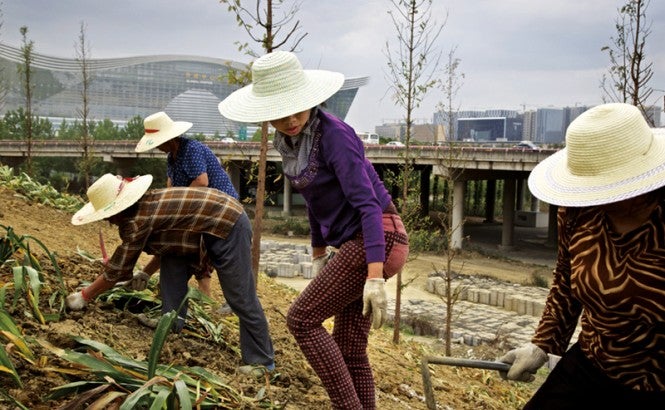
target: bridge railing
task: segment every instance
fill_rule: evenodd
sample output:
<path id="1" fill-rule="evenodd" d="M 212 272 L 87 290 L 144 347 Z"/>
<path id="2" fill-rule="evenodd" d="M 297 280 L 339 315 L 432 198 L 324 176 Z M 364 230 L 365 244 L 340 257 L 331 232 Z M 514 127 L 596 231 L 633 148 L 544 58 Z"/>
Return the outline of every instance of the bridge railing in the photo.
<path id="1" fill-rule="evenodd" d="M 410 147 L 409 162 L 419 165 L 431 165 L 455 168 L 490 169 L 529 171 L 537 164 L 557 150 L 531 150 L 506 147 L 472 146 L 464 145 L 423 146 L 415 145 Z M 131 140 L 96 141 L 89 148 L 93 156 L 102 157 L 106 162 L 115 159 L 164 158 L 165 154 L 156 149 L 141 153 L 135 152 L 136 141 Z M 228 143 L 217 141 L 207 141 L 205 142 L 220 159 L 236 161 L 257 161 L 260 153 L 260 142 L 242 142 Z M 55 140 L 36 140 L 32 142 L 31 151 L 32 155 L 38 157 L 81 157 L 84 153 L 79 141 Z M 399 164 L 405 161 L 405 146 L 369 145 L 365 147 L 366 155 L 372 163 Z M 0 157 L 27 157 L 27 142 L 18 140 L 0 140 Z M 270 142 L 267 153 L 267 160 L 273 162 L 281 162 L 281 157 Z"/>

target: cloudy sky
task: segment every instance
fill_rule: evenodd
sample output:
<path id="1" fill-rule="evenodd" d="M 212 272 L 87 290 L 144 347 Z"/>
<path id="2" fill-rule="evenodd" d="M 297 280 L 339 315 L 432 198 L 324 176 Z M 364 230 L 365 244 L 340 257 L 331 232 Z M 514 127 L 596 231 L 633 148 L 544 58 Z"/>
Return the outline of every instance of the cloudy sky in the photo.
<path id="1" fill-rule="evenodd" d="M 609 65 L 607 54 L 601 51 L 614 35 L 617 10 L 626 0 L 567 0 L 545 1 L 521 0 L 435 0 L 432 15 L 434 22 L 445 24 L 435 48 L 445 58 L 453 46 L 457 48 L 455 56 L 461 60 L 459 71 L 465 75 L 456 102 L 462 109 L 531 109 L 550 106 L 594 105 L 602 102 L 599 84 Z M 34 41 L 35 53 L 74 59 L 81 21 L 87 25 L 86 37 L 93 58 L 107 58 L 154 54 L 180 54 L 224 58 L 247 63 L 252 59 L 238 51 L 235 42 L 251 42 L 246 32 L 236 24 L 234 16 L 216 0 L 0 0 L 3 15 L 0 41 L 19 47 L 21 42 L 20 26 L 28 26 L 28 38 Z M 387 77 L 386 43 L 393 49 L 397 46 L 396 32 L 388 12 L 391 8 L 390 0 L 301 0 L 297 18 L 306 36 L 298 48 L 298 55 L 305 68 L 339 71 L 348 76 L 370 76 L 370 83 L 360 89 L 346 120 L 359 131 L 373 130 L 375 125 L 405 117 L 391 97 Z M 665 91 L 665 0 L 652 0 L 648 12 L 652 33 L 648 38 L 647 57 L 654 65 L 654 75 L 650 85 L 655 88 L 654 101 L 661 105 Z M 445 99 L 443 92 L 432 89 L 414 115 L 420 120 L 430 120 L 437 103 Z M 242 0 L 251 7 L 253 0 Z"/>

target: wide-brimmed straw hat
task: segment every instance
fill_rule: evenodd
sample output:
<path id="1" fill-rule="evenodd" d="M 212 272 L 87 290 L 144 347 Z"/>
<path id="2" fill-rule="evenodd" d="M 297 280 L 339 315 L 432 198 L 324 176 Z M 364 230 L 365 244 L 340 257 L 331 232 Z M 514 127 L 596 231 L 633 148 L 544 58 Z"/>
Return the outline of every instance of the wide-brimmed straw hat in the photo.
<path id="1" fill-rule="evenodd" d="M 114 215 L 128 208 L 135 203 L 143 196 L 150 186 L 153 179 L 152 175 L 146 175 L 133 178 L 124 178 L 109 173 L 102 176 L 88 188 L 87 195 L 90 202 L 86 204 L 77 212 L 73 216 L 71 222 L 75 225 L 80 225 L 104 219 Z"/>
<path id="2" fill-rule="evenodd" d="M 220 112 L 223 116 L 235 121 L 247 123 L 254 123 L 275 120 L 310 109 L 324 102 L 342 87 L 344 80 L 344 74 L 322 70 L 304 70 L 294 53 L 283 51 L 275 51 L 259 58 L 252 64 L 252 83 L 234 92 L 222 101 L 218 107 Z"/>
<path id="3" fill-rule="evenodd" d="M 574 207 L 601 205 L 632 198 L 665 186 L 665 136 L 651 129 L 639 109 L 632 105 L 620 103 L 611 103 L 597 106 L 583 113 L 572 122 L 566 131 L 566 147 L 542 161 L 531 173 L 528 180 L 529 189 L 534 196 L 548 203 L 561 206 Z"/>
<path id="4" fill-rule="evenodd" d="M 183 134 L 193 126 L 192 122 L 178 121 L 174 121 L 164 112 L 159 112 L 149 116 L 144 119 L 144 125 L 145 133 L 135 148 L 135 152 L 144 152 L 157 147 L 167 141 Z"/>

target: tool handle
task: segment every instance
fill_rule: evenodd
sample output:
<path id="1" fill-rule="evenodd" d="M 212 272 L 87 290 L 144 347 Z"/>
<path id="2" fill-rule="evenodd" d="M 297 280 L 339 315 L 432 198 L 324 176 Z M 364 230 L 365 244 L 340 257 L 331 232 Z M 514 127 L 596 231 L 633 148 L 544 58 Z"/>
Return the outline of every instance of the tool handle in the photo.
<path id="1" fill-rule="evenodd" d="M 429 363 L 436 364 L 453 366 L 466 367 L 478 368 L 492 370 L 502 371 L 506 372 L 510 369 L 511 365 L 506 363 L 495 361 L 476 360 L 444 357 L 431 357 L 427 359 Z"/>

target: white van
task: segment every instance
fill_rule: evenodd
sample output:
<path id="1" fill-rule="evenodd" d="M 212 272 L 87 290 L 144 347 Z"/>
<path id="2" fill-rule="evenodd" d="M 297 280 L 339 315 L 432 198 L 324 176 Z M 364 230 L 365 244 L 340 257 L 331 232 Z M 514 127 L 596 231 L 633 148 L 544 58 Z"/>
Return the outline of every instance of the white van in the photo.
<path id="1" fill-rule="evenodd" d="M 358 137 L 362 140 L 364 144 L 368 145 L 372 145 L 379 144 L 379 137 L 377 134 L 369 132 L 360 132 L 356 134 L 358 135 Z"/>

